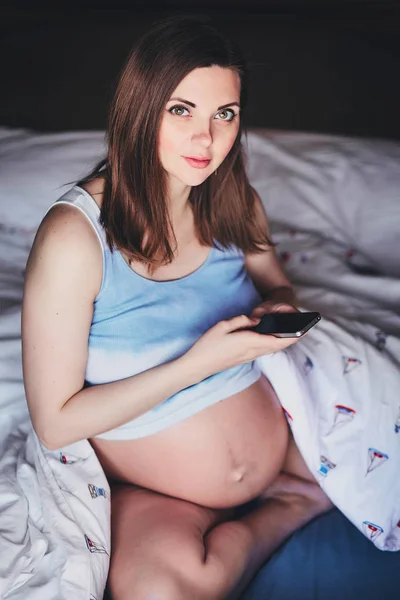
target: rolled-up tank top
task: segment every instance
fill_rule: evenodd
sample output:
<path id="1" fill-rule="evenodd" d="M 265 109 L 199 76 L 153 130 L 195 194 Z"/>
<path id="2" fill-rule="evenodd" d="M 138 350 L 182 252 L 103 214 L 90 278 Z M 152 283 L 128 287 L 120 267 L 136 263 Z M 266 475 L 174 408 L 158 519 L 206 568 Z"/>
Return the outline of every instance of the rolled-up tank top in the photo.
<path id="1" fill-rule="evenodd" d="M 262 300 L 246 269 L 244 253 L 237 247 L 231 244 L 228 249 L 212 247 L 205 262 L 193 272 L 179 279 L 158 281 L 142 277 L 130 267 L 115 246 L 112 253 L 106 241 L 105 231 L 100 222 L 100 209 L 92 196 L 77 184 L 48 208 L 62 203 L 74 206 L 86 216 L 96 232 L 102 251 L 103 270 L 100 290 L 94 301 L 88 344 L 88 356 L 85 374 L 85 387 L 108 383 L 131 377 L 177 358 L 187 352 L 203 333 L 220 321 L 242 314 L 250 314 L 254 306 Z M 197 383 L 185 388 L 166 399 L 147 412 L 120 426 L 95 437 L 116 440 L 136 439 L 153 434 L 185 419 L 192 415 L 245 389 L 259 379 L 261 372 L 256 362 L 251 361 L 216 373 Z"/>

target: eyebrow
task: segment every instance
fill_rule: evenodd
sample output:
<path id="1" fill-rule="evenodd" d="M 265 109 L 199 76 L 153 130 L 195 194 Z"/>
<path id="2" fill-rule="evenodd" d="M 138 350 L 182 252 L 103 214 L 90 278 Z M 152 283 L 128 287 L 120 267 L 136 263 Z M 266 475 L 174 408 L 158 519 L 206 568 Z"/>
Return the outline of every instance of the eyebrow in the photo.
<path id="1" fill-rule="evenodd" d="M 169 102 L 170 101 L 177 100 L 181 102 L 183 102 L 189 105 L 194 108 L 196 108 L 196 105 L 193 103 L 187 100 L 183 99 L 179 97 L 173 97 L 175 98 L 170 98 Z M 233 102 L 228 103 L 218 107 L 217 110 L 219 110 L 235 105 L 239 107 L 240 109 L 240 105 L 237 101 L 233 101 Z"/>

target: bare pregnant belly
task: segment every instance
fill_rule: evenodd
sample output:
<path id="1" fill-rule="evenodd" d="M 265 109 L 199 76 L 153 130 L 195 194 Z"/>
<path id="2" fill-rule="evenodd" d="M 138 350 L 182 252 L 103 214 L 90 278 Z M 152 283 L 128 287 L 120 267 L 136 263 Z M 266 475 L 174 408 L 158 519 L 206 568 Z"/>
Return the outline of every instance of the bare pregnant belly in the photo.
<path id="1" fill-rule="evenodd" d="M 248 388 L 162 431 L 140 439 L 115 441 L 96 438 L 90 440 L 107 476 L 114 480 L 127 482 L 182 499 L 213 508 L 225 508 L 240 505 L 258 496 L 275 478 L 281 469 L 288 445 L 288 427 L 276 394 L 266 377 L 262 375 L 260 379 Z"/>

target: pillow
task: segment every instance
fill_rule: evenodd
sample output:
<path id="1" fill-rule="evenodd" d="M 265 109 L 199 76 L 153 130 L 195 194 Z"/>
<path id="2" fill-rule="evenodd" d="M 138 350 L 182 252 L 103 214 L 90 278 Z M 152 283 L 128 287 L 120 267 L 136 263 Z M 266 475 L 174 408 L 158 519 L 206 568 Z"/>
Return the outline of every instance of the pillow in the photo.
<path id="1" fill-rule="evenodd" d="M 104 132 L 92 132 L 86 131 L 54 133 L 39 133 L 24 129 L 15 129 L 0 127 L 0 226 L 3 230 L 36 231 L 48 207 L 74 184 L 64 185 L 84 176 L 105 154 Z"/>
<path id="2" fill-rule="evenodd" d="M 400 181 L 400 143 L 394 141 L 359 139 L 327 135 L 261 130 L 250 130 L 245 148 L 248 158 L 248 173 L 250 181 L 260 195 L 273 229 L 277 225 L 285 228 L 315 233 L 342 244 L 351 252 L 360 254 L 370 266 L 389 275 L 400 275 Z"/>

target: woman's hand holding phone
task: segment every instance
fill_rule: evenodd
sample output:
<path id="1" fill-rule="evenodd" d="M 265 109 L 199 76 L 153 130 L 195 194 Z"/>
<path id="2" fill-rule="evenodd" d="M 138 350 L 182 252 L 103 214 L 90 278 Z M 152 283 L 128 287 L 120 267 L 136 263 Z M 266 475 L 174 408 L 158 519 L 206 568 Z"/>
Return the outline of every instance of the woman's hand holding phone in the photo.
<path id="1" fill-rule="evenodd" d="M 273 312 L 283 312 L 287 313 L 292 312 L 299 312 L 295 306 L 291 304 L 281 302 L 279 303 L 272 301 L 267 300 L 254 307 L 254 308 L 249 316 L 251 317 L 261 317 L 266 314 Z"/>
<path id="2" fill-rule="evenodd" d="M 321 315 L 317 312 L 301 312 L 292 304 L 267 300 L 254 307 L 250 317 L 260 317 L 261 321 L 257 326 L 252 328 L 253 331 L 265 335 L 271 335 L 281 338 L 298 338 L 304 335 L 315 325 L 321 320 Z"/>
<path id="3" fill-rule="evenodd" d="M 182 358 L 190 361 L 193 367 L 201 376 L 200 380 L 223 370 L 251 361 L 266 354 L 272 354 L 284 349 L 297 342 L 298 338 L 287 338 L 281 339 L 270 335 L 260 334 L 249 329 L 256 326 L 260 322 L 261 318 L 251 318 L 245 315 L 241 315 L 227 320 L 222 320 L 205 332 L 185 354 Z"/>

